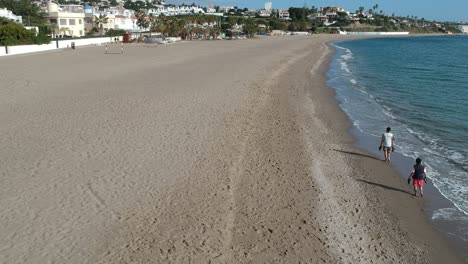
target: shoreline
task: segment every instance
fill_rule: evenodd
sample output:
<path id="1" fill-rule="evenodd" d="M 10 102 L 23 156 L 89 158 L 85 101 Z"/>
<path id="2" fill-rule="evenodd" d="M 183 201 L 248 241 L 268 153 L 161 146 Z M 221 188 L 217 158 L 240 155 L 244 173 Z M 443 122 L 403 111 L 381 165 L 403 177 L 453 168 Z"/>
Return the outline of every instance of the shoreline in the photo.
<path id="1" fill-rule="evenodd" d="M 425 185 L 424 199 L 422 211 L 424 212 L 426 217 L 429 222 L 442 236 L 448 240 L 449 244 L 457 250 L 457 253 L 465 262 L 468 261 L 468 253 L 464 249 L 466 248 L 467 242 L 457 235 L 458 231 L 462 224 L 459 220 L 451 220 L 446 217 L 443 217 L 439 219 L 434 215 L 439 209 L 446 209 L 457 210 L 457 213 L 450 216 L 458 217 L 463 216 L 463 213 L 459 212 L 450 200 L 443 196 L 438 189 L 431 184 L 432 181 L 429 179 L 428 184 Z M 377 140 L 379 139 L 364 134 L 353 126 L 350 130 L 350 132 L 356 140 L 353 145 L 357 148 L 379 158 L 384 155 L 380 152 L 374 151 Z M 409 174 L 408 169 L 414 164 L 414 160 L 397 152 L 392 154 L 392 159 L 391 166 L 402 180 L 406 180 Z M 412 185 L 410 183 L 408 191 L 412 194 Z"/>
<path id="2" fill-rule="evenodd" d="M 463 221 L 459 219 L 468 217 L 461 213 L 450 200 L 441 194 L 439 190 L 433 185 L 430 179 L 425 186 L 425 193 L 423 205 L 421 209 L 425 214 L 428 221 L 457 251 L 457 253 L 465 262 L 468 261 L 468 253 L 464 250 L 468 244 L 466 239 L 457 234 L 464 231 L 465 227 Z M 367 155 L 383 159 L 383 155 L 381 151 L 376 151 L 379 139 L 369 135 L 365 134 L 355 127 L 343 109 L 343 111 L 351 124 L 349 131 L 354 140 L 353 146 Z M 395 151 L 392 155 L 391 167 L 401 179 L 406 180 L 414 163 L 413 159 Z M 449 219 L 448 217 L 440 216 L 436 214 L 438 210 L 448 209 L 450 216 L 455 219 Z M 338 106 L 341 110 L 339 104 L 344 103 L 336 96 Z M 423 37 L 426 35 L 411 35 L 408 37 Z M 410 184 L 407 189 L 412 194 L 412 185 Z M 328 44 L 331 44 L 342 41 L 335 41 Z M 446 35 L 431 35 L 434 36 L 448 36 Z M 330 45 L 335 49 L 334 45 Z M 334 90 L 331 86 L 330 88 Z"/>
<path id="3" fill-rule="evenodd" d="M 406 263 L 461 263 L 453 249 L 425 218 L 422 201 L 409 197 L 406 182 L 397 176 L 394 169 L 353 146 L 356 141 L 349 132 L 353 125 L 338 105 L 334 90 L 326 86 L 327 72 L 334 53 L 328 42 L 349 38 L 337 36 L 297 36 L 234 42 L 199 42 L 154 48 L 130 46 L 124 55 L 105 56 L 99 47 L 67 52 L 35 55 L 34 61 L 24 57 L 10 58 L 0 65 L 0 120 L 4 136 L 0 140 L 1 182 L 1 231 L 5 238 L 0 245 L 7 262 L 114 263 L 144 262 L 163 263 L 298 263 Z M 36 70 L 46 58 L 53 78 Z M 69 72 L 79 72 L 80 78 L 71 78 Z"/>

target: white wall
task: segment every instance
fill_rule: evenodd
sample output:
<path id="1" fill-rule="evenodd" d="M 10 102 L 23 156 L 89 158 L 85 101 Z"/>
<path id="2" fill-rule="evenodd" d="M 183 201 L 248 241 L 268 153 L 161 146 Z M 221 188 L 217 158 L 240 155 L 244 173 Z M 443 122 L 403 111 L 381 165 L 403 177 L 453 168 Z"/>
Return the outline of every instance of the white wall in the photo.
<path id="1" fill-rule="evenodd" d="M 57 44 L 54 39 L 50 44 L 36 45 L 8 46 L 8 54 L 5 53 L 5 47 L 0 46 L 0 56 L 22 54 L 36 52 L 51 50 L 57 49 Z M 114 37 L 104 37 L 100 38 L 79 39 L 61 40 L 58 41 L 58 48 L 71 48 L 71 43 L 75 41 L 75 47 L 102 44 L 114 41 Z M 118 41 L 122 41 L 124 37 L 116 37 Z"/>
<path id="2" fill-rule="evenodd" d="M 110 42 L 114 42 L 114 37 L 103 37 L 102 38 L 98 38 L 80 39 L 60 40 L 59 41 L 59 48 L 64 48 L 71 47 L 71 43 L 75 41 L 75 47 L 91 45 L 102 44 Z M 119 40 L 117 41 L 122 41 L 123 37 L 115 37 L 116 38 Z"/>
<path id="3" fill-rule="evenodd" d="M 35 45 L 26 45 L 12 46 L 8 46 L 8 54 L 6 55 L 21 54 L 35 52 L 51 50 L 56 48 L 55 43 L 49 43 L 51 44 Z M 2 50 L 5 51 L 5 47 L 1 47 Z"/>

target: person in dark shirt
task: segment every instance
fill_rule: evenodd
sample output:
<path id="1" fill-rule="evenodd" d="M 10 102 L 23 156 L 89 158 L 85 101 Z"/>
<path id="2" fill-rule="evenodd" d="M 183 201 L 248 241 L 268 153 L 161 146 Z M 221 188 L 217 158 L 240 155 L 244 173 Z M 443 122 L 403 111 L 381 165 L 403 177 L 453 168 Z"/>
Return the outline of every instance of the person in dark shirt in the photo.
<path id="1" fill-rule="evenodd" d="M 426 168 L 423 164 L 422 166 L 422 161 L 420 158 L 416 158 L 416 163 L 413 167 L 413 169 L 411 173 L 408 178 L 408 185 L 412 179 L 413 181 L 414 191 L 414 195 L 418 197 L 417 192 L 418 188 L 420 191 L 421 197 L 423 197 L 423 188 L 427 178 L 426 172 Z"/>

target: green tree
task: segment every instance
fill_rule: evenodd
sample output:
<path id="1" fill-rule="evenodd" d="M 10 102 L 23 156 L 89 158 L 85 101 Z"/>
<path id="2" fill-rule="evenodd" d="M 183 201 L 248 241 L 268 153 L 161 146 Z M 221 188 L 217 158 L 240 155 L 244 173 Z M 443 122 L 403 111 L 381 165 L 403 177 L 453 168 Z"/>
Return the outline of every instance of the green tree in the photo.
<path id="1" fill-rule="evenodd" d="M 0 25 L 0 45 L 5 46 L 17 45 L 22 44 L 29 44 L 33 41 L 31 41 L 33 34 L 32 32 L 27 30 L 22 26 L 15 23 L 10 22 L 5 24 Z"/>
<path id="2" fill-rule="evenodd" d="M 297 31 L 298 29 L 298 28 L 295 22 L 291 22 L 288 27 L 288 30 L 291 31 Z"/>
<path id="3" fill-rule="evenodd" d="M 249 38 L 253 38 L 257 32 L 258 30 L 258 26 L 254 18 L 249 18 L 244 21 L 244 32 Z"/>
<path id="4" fill-rule="evenodd" d="M 351 21 L 347 13 L 345 12 L 337 12 L 338 17 L 337 20 L 334 24 L 334 26 L 337 26 L 342 27 L 347 26 L 351 24 Z"/>
<path id="5" fill-rule="evenodd" d="M 358 13 L 360 16 L 361 18 L 363 15 L 363 13 L 365 9 L 363 6 L 360 6 L 358 9 Z"/>
<path id="6" fill-rule="evenodd" d="M 312 6 L 310 10 L 310 13 L 313 14 L 318 13 L 318 8 L 314 6 Z"/>
<path id="7" fill-rule="evenodd" d="M 106 32 L 106 36 L 113 37 L 117 36 L 121 36 L 126 33 L 126 31 L 121 29 L 110 29 Z"/>
<path id="8" fill-rule="evenodd" d="M 146 8 L 147 6 L 145 2 L 139 0 L 134 2 L 130 1 L 132 0 L 128 0 L 124 3 L 124 7 L 127 9 L 130 9 L 135 11 L 138 12 L 142 9 Z"/>
<path id="9" fill-rule="evenodd" d="M 150 22 L 148 18 L 145 13 L 146 12 L 140 11 L 137 14 L 136 12 L 137 21 L 136 23 L 139 28 L 140 26 L 140 30 L 142 31 L 146 29 L 150 26 Z M 140 37 L 141 39 L 141 35 L 140 33 Z"/>
<path id="10" fill-rule="evenodd" d="M 38 26 L 44 24 L 46 15 L 41 9 L 30 0 L 0 0 L 0 8 L 6 8 L 11 11 L 16 15 L 23 17 L 24 24 L 34 26 Z"/>

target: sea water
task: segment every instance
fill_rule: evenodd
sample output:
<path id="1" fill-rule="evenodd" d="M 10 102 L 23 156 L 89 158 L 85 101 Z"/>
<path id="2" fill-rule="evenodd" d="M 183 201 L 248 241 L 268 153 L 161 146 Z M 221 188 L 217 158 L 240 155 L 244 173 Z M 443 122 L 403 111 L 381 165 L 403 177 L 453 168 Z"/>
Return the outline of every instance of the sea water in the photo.
<path id="1" fill-rule="evenodd" d="M 391 127 L 396 139 L 396 151 L 410 158 L 420 157 L 428 168 L 428 175 L 439 192 L 454 205 L 450 208 L 441 208 L 433 213 L 432 219 L 458 217 L 468 235 L 468 36 L 429 36 L 425 37 L 402 37 L 366 39 L 338 42 L 333 44 L 337 49 L 328 74 L 329 80 L 327 85 L 335 89 L 341 107 L 360 132 L 376 138 L 377 145 L 386 127 Z"/>

